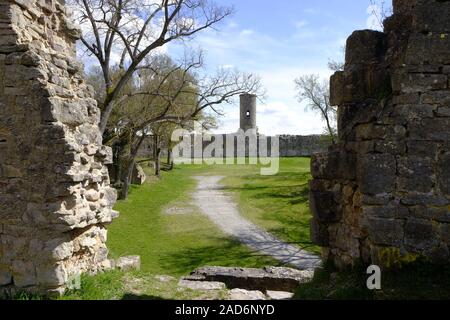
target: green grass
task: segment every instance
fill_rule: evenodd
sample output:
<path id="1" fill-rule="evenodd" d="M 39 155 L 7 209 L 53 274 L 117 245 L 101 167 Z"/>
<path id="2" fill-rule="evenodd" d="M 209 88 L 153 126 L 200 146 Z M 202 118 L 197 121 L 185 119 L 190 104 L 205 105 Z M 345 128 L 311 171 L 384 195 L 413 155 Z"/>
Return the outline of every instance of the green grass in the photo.
<path id="1" fill-rule="evenodd" d="M 232 193 L 239 204 L 241 214 L 256 224 L 287 242 L 296 244 L 311 252 L 320 253 L 320 248 L 312 244 L 310 240 L 310 226 L 311 214 L 309 210 L 309 182 L 311 178 L 310 171 L 310 158 L 280 158 L 280 172 L 273 176 L 262 176 L 260 173 L 261 165 L 226 165 L 204 166 L 182 166 L 181 168 L 192 175 L 199 174 L 225 176 L 221 183 L 225 186 L 225 190 Z"/>
<path id="2" fill-rule="evenodd" d="M 196 185 L 193 175 L 221 175 L 227 177 L 223 182 L 227 190 L 233 194 L 242 207 L 242 213 L 256 223 L 288 241 L 299 243 L 307 246 L 309 237 L 307 201 L 307 187 L 309 159 L 297 158 L 295 159 L 282 159 L 280 175 L 269 177 L 261 177 L 259 165 L 180 165 L 170 172 L 163 172 L 161 181 L 151 176 L 143 186 L 132 186 L 128 200 L 118 202 L 115 208 L 121 215 L 108 228 L 108 247 L 113 258 L 128 255 L 141 255 L 141 271 L 127 274 L 115 271 L 93 276 L 83 276 L 81 289 L 67 294 L 64 299 L 124 299 L 128 298 L 165 299 L 185 299 L 198 298 L 198 293 L 184 290 L 178 291 L 176 285 L 179 277 L 188 274 L 198 267 L 208 265 L 223 266 L 260 267 L 280 264 L 269 257 L 257 255 L 247 248 L 224 234 L 191 204 L 191 195 Z M 155 275 L 166 275 L 173 276 L 174 280 L 163 284 L 155 280 Z M 184 214 L 167 214 L 166 211 L 172 207 L 181 208 Z M 143 166 L 150 176 L 150 168 Z"/>
<path id="3" fill-rule="evenodd" d="M 234 192 L 241 208 L 241 213 L 253 222 L 287 242 L 294 243 L 312 252 L 320 253 L 320 248 L 313 245 L 310 240 L 310 225 L 311 215 L 309 209 L 309 198 L 310 162 L 310 158 L 282 158 L 280 162 L 280 172 L 273 176 L 262 176 L 257 172 L 248 172 L 244 170 L 237 175 L 228 175 L 223 182 L 229 191 Z"/>
<path id="4" fill-rule="evenodd" d="M 168 215 L 163 212 L 172 205 L 177 206 L 181 204 L 187 205 L 191 202 L 190 194 L 195 187 L 195 182 L 192 178 L 193 172 L 197 169 L 176 168 L 173 172 L 164 173 L 161 181 L 152 180 L 143 186 L 133 186 L 128 200 L 119 202 L 115 208 L 122 214 L 109 228 L 109 235 L 108 246 L 113 257 L 128 255 L 141 255 L 142 271 L 147 273 L 179 276 L 190 273 L 197 267 L 207 265 L 228 266 L 259 267 L 272 263 L 272 259 L 255 255 L 246 247 L 226 236 L 206 217 L 190 208 L 187 214 Z"/>
<path id="5" fill-rule="evenodd" d="M 81 288 L 67 293 L 61 300 L 163 300 L 181 300 L 204 299 L 223 299 L 225 296 L 225 291 L 210 292 L 196 291 L 177 287 L 179 279 L 175 277 L 162 281 L 156 276 L 145 272 L 132 272 L 124 273 L 117 271 L 112 271 L 93 276 L 83 275 L 81 283 Z"/>

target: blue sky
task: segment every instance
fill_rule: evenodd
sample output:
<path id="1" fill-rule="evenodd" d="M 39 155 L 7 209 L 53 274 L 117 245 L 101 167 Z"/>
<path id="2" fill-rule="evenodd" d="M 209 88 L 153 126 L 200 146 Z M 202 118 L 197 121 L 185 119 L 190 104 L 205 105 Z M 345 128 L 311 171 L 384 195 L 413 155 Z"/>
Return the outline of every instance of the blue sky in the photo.
<path id="1" fill-rule="evenodd" d="M 231 67 L 260 75 L 267 92 L 266 100 L 258 105 L 258 126 L 261 133 L 269 135 L 278 134 L 315 134 L 323 132 L 324 125 L 319 116 L 313 113 L 304 111 L 304 105 L 297 102 L 293 80 L 300 75 L 314 73 L 328 78 L 332 73 L 326 68 L 329 58 L 343 60 L 342 48 L 347 37 L 355 30 L 373 27 L 373 21 L 370 21 L 370 0 L 215 0 L 218 4 L 234 6 L 236 13 L 219 26 L 219 30 L 210 30 L 196 37 L 191 45 L 201 47 L 206 54 L 207 70 L 211 71 L 221 66 Z M 237 100 L 234 104 L 221 107 L 227 114 L 220 119 L 221 125 L 217 132 L 235 132 L 239 125 L 238 117 L 239 113 Z"/>

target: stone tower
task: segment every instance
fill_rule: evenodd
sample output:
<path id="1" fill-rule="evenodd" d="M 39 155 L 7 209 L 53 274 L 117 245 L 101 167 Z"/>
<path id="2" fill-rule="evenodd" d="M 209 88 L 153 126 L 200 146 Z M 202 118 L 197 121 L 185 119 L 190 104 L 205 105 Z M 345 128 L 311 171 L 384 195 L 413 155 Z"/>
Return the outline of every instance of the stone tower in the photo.
<path id="1" fill-rule="evenodd" d="M 256 119 L 256 102 L 257 96 L 253 94 L 241 94 L 240 97 L 240 129 L 244 131 L 251 130 L 257 130 Z"/>
<path id="2" fill-rule="evenodd" d="M 94 272 L 110 267 L 106 245 L 107 226 L 117 214 L 111 209 L 116 199 L 116 191 L 109 186 L 110 182 L 106 165 L 112 161 L 111 149 L 103 146 L 99 128 L 100 112 L 93 97 L 93 89 L 86 85 L 82 77 L 82 68 L 76 60 L 75 51 L 75 41 L 79 38 L 80 30 L 73 25 L 68 16 L 63 0 L 32 1 L 0 0 L 0 145 L 0 295 L 13 295 L 19 291 L 53 294 L 63 293 L 67 283 L 82 272 Z"/>

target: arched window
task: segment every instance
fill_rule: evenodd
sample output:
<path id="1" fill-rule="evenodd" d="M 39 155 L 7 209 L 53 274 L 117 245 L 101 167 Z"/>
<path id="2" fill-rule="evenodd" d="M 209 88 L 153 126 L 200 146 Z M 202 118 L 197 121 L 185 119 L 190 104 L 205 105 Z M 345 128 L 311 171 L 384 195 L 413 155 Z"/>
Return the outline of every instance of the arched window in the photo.
<path id="1" fill-rule="evenodd" d="M 251 116 L 251 112 L 248 110 L 246 113 L 246 118 L 250 118 Z"/>

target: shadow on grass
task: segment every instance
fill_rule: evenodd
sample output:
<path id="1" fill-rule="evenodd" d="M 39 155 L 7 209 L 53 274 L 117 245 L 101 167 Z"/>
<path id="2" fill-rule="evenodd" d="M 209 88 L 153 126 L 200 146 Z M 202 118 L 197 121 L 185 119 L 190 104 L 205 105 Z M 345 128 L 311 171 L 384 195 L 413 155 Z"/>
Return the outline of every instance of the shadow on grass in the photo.
<path id="1" fill-rule="evenodd" d="M 128 300 L 132 301 L 147 300 L 157 301 L 166 300 L 160 297 L 148 295 L 138 295 L 127 293 L 120 299 L 123 300 Z"/>
<path id="2" fill-rule="evenodd" d="M 173 274 L 189 274 L 197 268 L 205 266 L 242 267 L 253 267 L 257 268 L 269 265 L 278 266 L 282 266 L 283 264 L 271 258 L 252 251 L 237 241 L 231 239 L 223 238 L 220 245 L 198 247 L 196 248 L 185 248 L 176 253 L 165 255 L 160 258 L 161 265 Z"/>
<path id="3" fill-rule="evenodd" d="M 387 300 L 448 300 L 450 297 L 450 267 L 446 264 L 433 264 L 421 259 L 408 265 L 394 269 L 382 269 L 382 289 L 375 291 L 368 290 L 366 285 L 367 277 L 366 268 L 362 266 L 357 266 L 353 270 L 339 271 L 331 265 L 327 265 L 322 269 L 317 269 L 313 281 L 309 283 L 302 284 L 296 292 L 295 299 L 300 300 Z"/>

